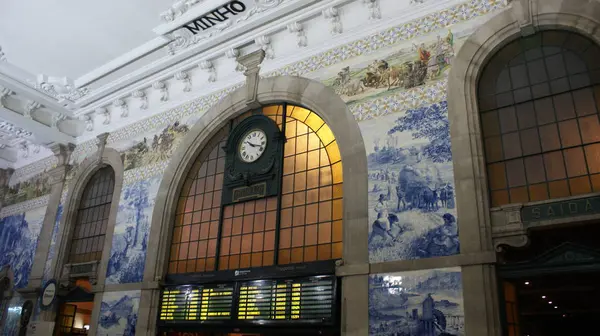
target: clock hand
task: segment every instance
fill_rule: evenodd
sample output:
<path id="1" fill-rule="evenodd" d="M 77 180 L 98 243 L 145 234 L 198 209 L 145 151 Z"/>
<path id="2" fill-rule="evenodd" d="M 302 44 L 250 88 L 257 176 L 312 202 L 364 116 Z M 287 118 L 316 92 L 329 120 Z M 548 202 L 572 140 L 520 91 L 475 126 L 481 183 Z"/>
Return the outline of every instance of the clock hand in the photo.
<path id="1" fill-rule="evenodd" d="M 247 141 L 245 143 L 253 147 L 255 147 L 260 146 L 255 144 L 254 144 Z"/>

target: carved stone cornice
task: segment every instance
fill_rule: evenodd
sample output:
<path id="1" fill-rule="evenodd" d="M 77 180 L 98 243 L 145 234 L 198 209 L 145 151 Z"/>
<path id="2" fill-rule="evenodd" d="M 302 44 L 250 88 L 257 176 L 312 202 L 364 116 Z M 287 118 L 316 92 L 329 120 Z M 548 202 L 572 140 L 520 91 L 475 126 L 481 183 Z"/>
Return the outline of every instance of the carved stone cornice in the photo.
<path id="1" fill-rule="evenodd" d="M 246 78 L 247 95 L 246 102 L 249 106 L 258 104 L 257 95 L 259 79 L 260 64 L 264 61 L 265 57 L 265 51 L 261 49 L 256 51 L 246 55 L 239 57 L 238 62 L 244 66 L 246 70 L 245 70 L 244 74 Z"/>
<path id="2" fill-rule="evenodd" d="M 66 179 L 66 177 L 72 167 L 70 166 L 72 165 L 63 165 L 53 168 L 47 172 L 49 179 L 48 181 L 50 185 L 54 185 L 55 184 L 64 182 Z"/>

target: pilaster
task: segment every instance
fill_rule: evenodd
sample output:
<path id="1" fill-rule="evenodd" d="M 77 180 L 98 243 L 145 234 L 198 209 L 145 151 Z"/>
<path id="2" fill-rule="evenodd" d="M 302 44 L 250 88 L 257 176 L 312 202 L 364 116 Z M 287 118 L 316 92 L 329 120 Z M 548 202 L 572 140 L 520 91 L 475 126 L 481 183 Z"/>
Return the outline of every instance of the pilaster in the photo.
<path id="1" fill-rule="evenodd" d="M 251 108 L 255 108 L 260 106 L 257 96 L 258 90 L 260 65 L 263 61 L 265 57 L 265 51 L 261 49 L 245 56 L 239 57 L 238 61 L 245 69 L 244 74 L 246 77 L 246 93 L 247 95 L 246 100 L 246 104 Z"/>
<path id="2" fill-rule="evenodd" d="M 65 181 L 69 168 L 67 164 L 69 156 L 74 149 L 74 145 L 63 145 L 55 144 L 51 148 L 58 160 L 58 166 L 47 172 L 49 176 L 49 182 L 51 186 L 51 191 L 44 219 L 38 241 L 37 247 L 33 261 L 32 269 L 29 278 L 28 286 L 22 292 L 39 293 L 43 284 L 44 271 L 50 248 L 53 231 Z M 42 318 L 47 315 L 43 313 Z"/>

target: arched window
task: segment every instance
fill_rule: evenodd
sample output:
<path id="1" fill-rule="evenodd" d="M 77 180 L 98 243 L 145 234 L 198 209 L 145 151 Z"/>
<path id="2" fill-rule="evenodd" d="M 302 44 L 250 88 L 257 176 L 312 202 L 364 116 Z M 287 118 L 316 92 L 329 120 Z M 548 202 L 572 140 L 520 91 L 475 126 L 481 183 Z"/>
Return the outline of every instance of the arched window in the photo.
<path id="1" fill-rule="evenodd" d="M 600 124 L 598 114 L 600 99 L 600 48 L 587 38 L 571 32 L 554 30 L 541 32 L 526 38 L 521 38 L 505 46 L 490 60 L 480 78 L 478 97 L 485 148 L 488 178 L 492 206 L 539 201 L 600 191 Z"/>
<path id="2" fill-rule="evenodd" d="M 229 126 L 214 137 L 200 154 L 190 172 L 182 190 L 177 209 L 171 247 L 169 269 L 169 274 L 212 271 L 337 259 L 342 258 L 342 166 L 340 153 L 333 132 L 318 115 L 302 107 L 287 105 L 274 105 L 247 113 L 231 121 Z M 254 114 L 262 114 L 275 121 L 286 138 L 282 156 L 283 166 L 279 174 L 281 185 L 278 195 L 232 204 L 222 204 L 222 195 L 226 158 L 224 147 L 230 131 L 243 120 Z"/>
<path id="3" fill-rule="evenodd" d="M 91 178 L 86 187 L 79 205 L 69 255 L 69 263 L 81 263 L 100 260 L 101 258 L 111 205 L 113 195 L 115 179 L 113 170 L 110 166 L 106 166 L 97 171 Z"/>

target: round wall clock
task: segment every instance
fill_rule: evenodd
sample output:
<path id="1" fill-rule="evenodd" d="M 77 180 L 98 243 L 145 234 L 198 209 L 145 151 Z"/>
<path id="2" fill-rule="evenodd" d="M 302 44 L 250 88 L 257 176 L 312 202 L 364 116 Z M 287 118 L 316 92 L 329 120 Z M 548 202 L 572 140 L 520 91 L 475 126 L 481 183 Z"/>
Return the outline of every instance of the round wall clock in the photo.
<path id="1" fill-rule="evenodd" d="M 267 137 L 264 131 L 260 129 L 252 129 L 245 134 L 241 139 L 239 143 L 238 150 L 238 154 L 241 160 L 246 163 L 250 163 L 254 162 L 260 158 L 265 151 L 267 146 Z"/>

